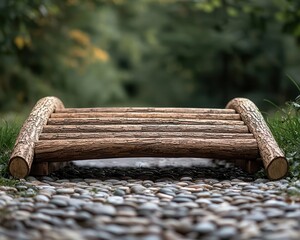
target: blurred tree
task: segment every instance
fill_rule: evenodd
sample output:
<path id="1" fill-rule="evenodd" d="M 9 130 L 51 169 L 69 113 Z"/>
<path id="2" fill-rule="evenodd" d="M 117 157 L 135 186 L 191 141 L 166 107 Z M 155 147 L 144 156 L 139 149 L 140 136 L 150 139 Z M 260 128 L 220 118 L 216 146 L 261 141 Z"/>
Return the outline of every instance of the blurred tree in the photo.
<path id="1" fill-rule="evenodd" d="M 0 8 L 0 111 L 12 109 L 17 110 L 45 95 L 56 95 L 69 105 L 78 106 L 115 105 L 198 106 L 222 106 L 231 98 L 238 96 L 250 97 L 261 105 L 264 98 L 283 103 L 293 93 L 292 84 L 287 82 L 286 73 L 295 76 L 299 75 L 300 7 L 298 1 L 280 0 L 262 1 L 214 0 L 192 1 L 162 0 L 35 0 L 1 0 Z"/>

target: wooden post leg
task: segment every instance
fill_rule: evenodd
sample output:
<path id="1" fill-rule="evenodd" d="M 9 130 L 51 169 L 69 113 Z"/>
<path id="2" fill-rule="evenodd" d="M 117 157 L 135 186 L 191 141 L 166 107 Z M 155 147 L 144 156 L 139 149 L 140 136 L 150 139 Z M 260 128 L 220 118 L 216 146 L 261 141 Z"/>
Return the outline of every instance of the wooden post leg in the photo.
<path id="1" fill-rule="evenodd" d="M 262 161 L 258 159 L 257 160 L 253 160 L 237 159 L 239 160 L 234 160 L 233 162 L 235 166 L 239 167 L 245 171 L 251 174 L 253 174 L 257 172 L 263 167 L 263 163 Z"/>
<path id="2" fill-rule="evenodd" d="M 68 165 L 70 163 L 68 162 L 40 162 L 38 163 L 33 163 L 30 173 L 30 175 L 39 176 L 48 175 L 53 172 L 62 168 Z"/>

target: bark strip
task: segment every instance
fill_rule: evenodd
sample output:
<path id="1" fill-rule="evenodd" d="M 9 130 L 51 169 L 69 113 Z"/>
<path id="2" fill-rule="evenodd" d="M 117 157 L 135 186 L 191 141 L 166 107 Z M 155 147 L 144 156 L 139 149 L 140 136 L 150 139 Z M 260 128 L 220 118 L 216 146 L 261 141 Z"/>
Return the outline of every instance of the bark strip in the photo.
<path id="1" fill-rule="evenodd" d="M 181 113 L 159 112 L 151 112 L 147 113 L 133 112 L 124 112 L 126 113 L 118 112 L 87 112 L 85 113 L 55 113 L 51 114 L 51 118 L 100 118 L 104 117 L 109 118 L 120 118 L 118 117 L 127 118 L 167 118 L 178 119 L 182 118 L 187 119 L 202 119 L 223 120 L 241 120 L 240 115 L 238 114 L 228 114 L 206 113 Z"/>
<path id="2" fill-rule="evenodd" d="M 43 133 L 86 133 L 91 132 L 89 133 L 106 132 L 134 132 L 138 131 L 143 132 L 200 132 L 223 133 L 249 133 L 248 127 L 245 125 L 165 125 L 160 125 L 46 125 L 43 130 Z"/>
<path id="3" fill-rule="evenodd" d="M 59 109 L 54 112 L 59 113 L 90 113 L 97 112 L 101 113 L 105 112 L 109 112 L 114 113 L 112 112 L 122 113 L 131 112 L 150 113 L 148 112 L 164 113 L 168 112 L 169 113 L 206 113 L 227 114 L 232 114 L 236 113 L 235 110 L 231 109 L 201 108 L 165 108 L 159 107 L 161 108 L 149 107 L 103 107 L 99 108 L 71 108 Z"/>
<path id="4" fill-rule="evenodd" d="M 254 139 L 253 134 L 249 133 L 215 133 L 193 132 L 98 132 L 96 133 L 42 133 L 40 136 L 40 140 L 60 140 L 83 139 L 91 139 L 114 138 L 171 138 L 184 137 L 188 138 L 211 139 Z"/>
<path id="5" fill-rule="evenodd" d="M 268 178 L 272 180 L 276 180 L 282 178 L 287 174 L 288 170 L 288 163 L 282 151 L 279 147 L 272 134 L 263 117 L 254 103 L 247 99 L 241 98 L 236 98 L 229 102 L 226 108 L 235 110 L 240 114 L 242 119 L 248 127 L 250 131 L 254 136 L 257 141 L 261 157 L 265 167 Z"/>
<path id="6" fill-rule="evenodd" d="M 159 118 L 111 118 L 106 117 L 102 118 L 50 118 L 47 124 L 50 125 L 87 125 L 120 124 L 172 124 L 177 125 L 181 124 L 190 125 L 198 125 L 196 124 L 203 125 L 244 125 L 244 121 L 230 120 L 219 120 L 193 119 Z"/>

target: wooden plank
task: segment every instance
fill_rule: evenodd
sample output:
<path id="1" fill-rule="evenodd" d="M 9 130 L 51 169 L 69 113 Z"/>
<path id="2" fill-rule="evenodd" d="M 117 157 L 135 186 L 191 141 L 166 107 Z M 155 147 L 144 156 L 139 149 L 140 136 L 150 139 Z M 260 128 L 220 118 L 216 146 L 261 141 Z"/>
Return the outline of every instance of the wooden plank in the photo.
<path id="1" fill-rule="evenodd" d="M 119 124 L 174 124 L 207 125 L 244 125 L 244 121 L 228 120 L 221 120 L 191 119 L 187 119 L 165 118 L 109 118 L 106 117 L 102 118 L 50 118 L 47 123 L 49 125 L 86 125 Z"/>
<path id="2" fill-rule="evenodd" d="M 231 109 L 227 109 L 207 108 L 178 108 L 148 107 L 103 107 L 99 108 L 70 108 L 58 109 L 54 112 L 59 113 L 85 113 L 100 112 L 98 113 L 107 112 L 115 112 L 119 113 L 134 112 L 146 113 L 151 112 L 155 112 L 159 113 L 161 112 L 166 113 L 164 112 L 179 113 L 209 113 L 228 114 L 232 114 L 236 113 L 235 110 Z"/>
<path id="3" fill-rule="evenodd" d="M 107 138 L 103 139 L 89 139 L 67 140 L 41 140 L 36 143 L 35 152 L 36 161 L 68 161 L 73 160 L 96 159 L 116 157 L 191 157 L 228 158 L 236 158 L 251 159 L 256 158 L 259 156 L 257 144 L 256 140 L 252 139 L 201 139 L 179 138 Z"/>
<path id="4" fill-rule="evenodd" d="M 238 114 L 227 114 L 205 113 L 175 113 L 163 112 L 159 113 L 155 112 L 145 113 L 128 112 L 130 113 L 108 112 L 104 112 L 100 113 L 98 112 L 90 113 L 86 112 L 88 113 L 55 113 L 51 114 L 51 118 L 100 118 L 104 117 L 109 118 L 116 118 L 120 117 L 125 118 L 162 118 L 183 119 L 181 118 L 188 119 L 195 119 L 228 120 L 241 120 L 240 115 Z"/>
<path id="5" fill-rule="evenodd" d="M 257 141 L 260 153 L 262 159 L 269 179 L 274 180 L 280 179 L 286 175 L 288 171 L 288 163 L 282 151 L 279 147 L 272 134 L 263 117 L 254 103 L 247 99 L 241 98 L 236 98 L 229 102 L 226 108 L 236 110 L 241 116 L 243 120 L 247 125 Z"/>
<path id="6" fill-rule="evenodd" d="M 16 178 L 23 178 L 29 174 L 33 160 L 35 143 L 39 138 L 39 136 L 50 115 L 55 109 L 64 108 L 63 104 L 58 98 L 52 97 L 47 97 L 38 101 L 31 112 L 29 116 L 23 125 L 21 129 L 9 161 L 9 170 L 11 175 Z"/>
<path id="7" fill-rule="evenodd" d="M 39 140 L 52 140 L 84 139 L 117 138 L 174 138 L 178 137 L 185 138 L 183 137 L 189 138 L 212 139 L 254 139 L 253 134 L 249 133 L 215 133 L 193 132 L 99 132 L 95 133 L 41 133 Z"/>
<path id="8" fill-rule="evenodd" d="M 43 130 L 43 133 L 69 133 L 100 132 L 130 132 L 134 131 L 134 132 L 138 131 L 145 132 L 201 132 L 224 133 L 249 133 L 248 129 L 246 125 L 46 125 Z"/>

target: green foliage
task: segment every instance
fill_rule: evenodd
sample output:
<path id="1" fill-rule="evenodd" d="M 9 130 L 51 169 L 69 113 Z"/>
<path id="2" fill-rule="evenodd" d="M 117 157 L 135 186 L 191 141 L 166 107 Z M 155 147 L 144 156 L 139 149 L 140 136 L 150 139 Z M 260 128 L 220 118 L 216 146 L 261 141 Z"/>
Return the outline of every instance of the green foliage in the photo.
<path id="1" fill-rule="evenodd" d="M 276 102 L 283 102 L 295 93 L 284 77 L 286 73 L 298 76 L 300 58 L 298 42 L 299 18 L 299 2 L 286 0 L 259 1 L 215 0 L 196 1 L 156 0 L 85 0 L 2 0 L 0 6 L 0 111 L 20 111 L 25 106 L 30 106 L 38 99 L 46 95 L 54 95 L 60 97 L 68 105 L 79 106 L 128 105 L 180 106 L 223 106 L 231 98 L 238 96 L 249 97 L 261 107 L 263 103 L 261 99 L 267 98 Z"/>
<path id="2" fill-rule="evenodd" d="M 7 177 L 7 167 L 8 161 L 18 133 L 20 128 L 20 124 L 19 123 L 15 121 L 9 122 L 2 120 L 0 121 L 0 185 L 5 183 L 7 181 L 3 179 L 1 179 L 1 177 Z"/>
<path id="3" fill-rule="evenodd" d="M 300 177 L 300 94 L 295 100 L 288 102 L 284 108 L 280 108 L 276 113 L 268 119 L 268 123 L 272 132 L 278 143 L 285 153 L 290 165 L 290 173 L 291 177 L 299 179 Z M 299 85 L 296 85 L 299 91 Z"/>

